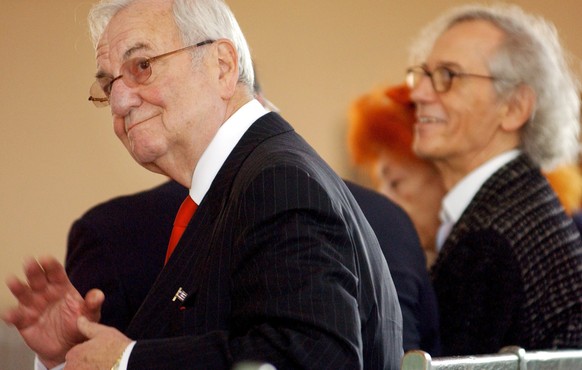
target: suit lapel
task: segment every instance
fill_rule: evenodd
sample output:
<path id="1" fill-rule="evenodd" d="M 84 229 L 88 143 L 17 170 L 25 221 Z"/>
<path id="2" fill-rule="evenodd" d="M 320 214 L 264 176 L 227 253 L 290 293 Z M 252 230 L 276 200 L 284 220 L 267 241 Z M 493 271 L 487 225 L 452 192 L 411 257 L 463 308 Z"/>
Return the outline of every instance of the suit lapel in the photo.
<path id="1" fill-rule="evenodd" d="M 221 220 L 228 207 L 228 201 L 232 193 L 232 185 L 242 164 L 252 151 L 262 142 L 273 136 L 292 130 L 292 127 L 275 113 L 269 113 L 258 120 L 250 127 L 237 144 L 219 171 L 211 186 L 185 231 L 168 263 L 161 272 L 129 326 L 127 332 L 128 336 L 135 339 L 156 337 L 168 331 L 174 331 L 168 327 L 170 320 L 164 320 L 163 317 L 173 317 L 179 309 L 182 302 L 179 298 L 173 300 L 175 295 L 180 289 L 188 295 L 187 299 L 195 299 L 202 279 L 196 277 L 209 275 L 209 264 L 206 263 L 212 249 L 221 247 L 217 241 L 222 240 L 223 235 L 217 235 L 219 227 L 223 226 Z"/>

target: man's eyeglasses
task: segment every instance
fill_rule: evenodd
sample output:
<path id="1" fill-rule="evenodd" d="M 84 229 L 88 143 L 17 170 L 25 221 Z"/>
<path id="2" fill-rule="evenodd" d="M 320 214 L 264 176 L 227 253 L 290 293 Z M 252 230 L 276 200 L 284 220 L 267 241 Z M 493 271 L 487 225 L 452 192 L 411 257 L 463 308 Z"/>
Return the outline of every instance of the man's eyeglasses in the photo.
<path id="1" fill-rule="evenodd" d="M 436 68 L 431 72 L 424 65 L 420 65 L 409 68 L 406 72 L 406 82 L 409 88 L 413 89 L 417 87 L 424 76 L 428 76 L 430 79 L 434 90 L 438 93 L 444 93 L 450 90 L 454 78 L 456 77 L 460 78 L 467 77 L 483 78 L 492 80 L 496 80 L 496 78 L 492 76 L 481 75 L 454 71 L 445 66 L 440 66 Z"/>
<path id="2" fill-rule="evenodd" d="M 113 83 L 119 79 L 123 79 L 124 83 L 130 87 L 134 87 L 144 83 L 148 80 L 152 73 L 152 63 L 160 59 L 186 50 L 213 43 L 215 40 L 206 40 L 195 44 L 156 56 L 148 58 L 144 57 L 138 57 L 129 59 L 122 64 L 120 70 L 120 75 L 116 77 L 109 77 L 105 76 L 97 78 L 90 88 L 90 96 L 88 100 L 93 102 L 96 107 L 104 107 L 108 105 Z"/>

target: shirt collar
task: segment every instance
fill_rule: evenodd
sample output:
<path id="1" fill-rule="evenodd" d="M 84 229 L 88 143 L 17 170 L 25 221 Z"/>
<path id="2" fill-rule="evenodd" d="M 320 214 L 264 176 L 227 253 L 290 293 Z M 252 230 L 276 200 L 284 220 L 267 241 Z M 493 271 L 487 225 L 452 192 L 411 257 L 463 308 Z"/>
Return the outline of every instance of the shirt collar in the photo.
<path id="1" fill-rule="evenodd" d="M 238 142 L 251 125 L 262 116 L 268 112 L 257 100 L 253 99 L 240 108 L 220 126 L 216 134 L 202 155 L 193 173 L 192 181 L 192 185 L 189 192 L 191 198 L 198 204 L 200 204 L 211 185 L 218 172 Z"/>
<path id="2" fill-rule="evenodd" d="M 439 216 L 442 223 L 449 222 L 456 223 L 475 195 L 488 178 L 490 177 L 498 170 L 507 163 L 514 159 L 520 154 L 520 150 L 516 149 L 503 153 L 493 158 L 486 162 L 466 176 L 449 191 L 443 199 Z"/>

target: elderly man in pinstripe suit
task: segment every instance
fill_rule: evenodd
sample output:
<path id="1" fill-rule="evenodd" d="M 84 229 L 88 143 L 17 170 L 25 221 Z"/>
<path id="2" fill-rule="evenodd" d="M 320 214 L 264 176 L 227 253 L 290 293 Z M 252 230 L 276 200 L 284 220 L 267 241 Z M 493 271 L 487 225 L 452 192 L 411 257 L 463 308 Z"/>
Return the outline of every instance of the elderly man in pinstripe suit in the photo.
<path id="1" fill-rule="evenodd" d="M 247 44 L 229 8 L 220 0 L 111 0 L 95 5 L 89 17 L 96 48 L 98 69 L 90 100 L 97 105 L 111 105 L 114 130 L 135 160 L 145 168 L 168 176 L 190 189 L 188 202 L 198 207 L 146 298 L 124 333 L 96 322 L 104 297 L 101 291 L 90 291 L 84 300 L 69 282 L 60 263 L 50 258 L 26 264 L 27 283 L 14 278 L 7 283 L 21 305 L 5 313 L 4 320 L 16 325 L 27 342 L 37 353 L 40 366 L 52 367 L 66 360 L 65 369 L 165 369 L 228 369 L 238 362 L 248 360 L 270 362 L 278 368 L 398 369 L 402 350 L 402 317 L 388 267 L 372 230 L 345 184 L 278 113 L 268 113 L 253 97 L 253 71 Z"/>

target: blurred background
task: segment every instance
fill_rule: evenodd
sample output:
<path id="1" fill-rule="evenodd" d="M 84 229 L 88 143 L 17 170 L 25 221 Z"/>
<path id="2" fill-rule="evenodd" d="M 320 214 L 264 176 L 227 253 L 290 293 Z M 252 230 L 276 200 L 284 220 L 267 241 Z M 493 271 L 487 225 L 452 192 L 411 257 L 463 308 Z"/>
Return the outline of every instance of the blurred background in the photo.
<path id="1" fill-rule="evenodd" d="M 22 261 L 29 256 L 53 255 L 63 260 L 67 233 L 71 223 L 91 206 L 115 196 L 145 189 L 162 182 L 164 178 L 142 168 L 133 161 L 113 133 L 108 109 L 99 110 L 86 100 L 95 69 L 94 56 L 86 28 L 86 16 L 92 1 L 68 0 L 2 0 L 0 7 L 0 82 L 0 103 L 3 113 L 0 138 L 0 278 L 13 274 L 21 276 Z M 380 84 L 395 84 L 401 82 L 407 65 L 407 46 L 420 28 L 445 9 L 466 2 L 451 0 L 227 0 L 237 17 L 251 47 L 262 86 L 268 98 L 278 106 L 283 114 L 341 176 L 361 182 L 362 178 L 350 163 L 345 144 L 347 106 L 357 97 Z M 582 45 L 579 41 L 582 0 L 516 0 L 511 2 L 554 22 L 575 63 L 582 57 Z M 0 311 L 15 302 L 4 284 L 0 282 Z M 0 333 L 0 348 L 5 348 Z"/>

